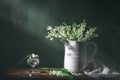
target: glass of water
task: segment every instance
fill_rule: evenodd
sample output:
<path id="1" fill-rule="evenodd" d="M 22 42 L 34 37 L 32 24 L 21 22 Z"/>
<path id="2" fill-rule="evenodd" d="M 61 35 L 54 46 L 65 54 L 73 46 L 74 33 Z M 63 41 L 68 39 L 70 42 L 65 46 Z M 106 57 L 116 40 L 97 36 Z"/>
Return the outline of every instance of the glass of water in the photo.
<path id="1" fill-rule="evenodd" d="M 33 68 L 34 68 L 40 63 L 39 56 L 37 54 L 31 53 L 33 54 L 28 55 L 27 60 L 27 64 L 32 67 L 30 72 L 29 75 L 29 76 L 33 76 L 31 75 L 35 73 L 35 72 Z"/>

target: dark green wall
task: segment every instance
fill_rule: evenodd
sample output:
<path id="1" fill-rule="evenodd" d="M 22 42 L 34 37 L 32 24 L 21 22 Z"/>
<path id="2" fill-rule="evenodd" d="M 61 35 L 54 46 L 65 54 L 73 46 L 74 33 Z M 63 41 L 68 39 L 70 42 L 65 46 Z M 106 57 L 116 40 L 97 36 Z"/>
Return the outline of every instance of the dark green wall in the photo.
<path id="1" fill-rule="evenodd" d="M 119 60 L 120 54 L 120 1 L 118 0 L 0 0 L 0 71 L 3 71 L 13 66 L 23 58 L 23 57 L 32 52 L 35 52 L 39 54 L 40 58 L 41 61 L 39 66 L 42 67 L 63 67 L 64 49 L 64 47 L 62 43 L 57 40 L 53 41 L 50 41 L 45 38 L 46 33 L 47 35 L 46 29 L 48 25 L 58 25 L 64 22 L 69 23 L 67 24 L 72 24 L 72 22 L 76 22 L 78 23 L 85 19 L 87 20 L 89 26 L 97 26 L 97 31 L 99 35 L 100 36 L 96 39 L 92 40 L 93 41 L 97 44 L 98 48 L 98 52 L 97 53 L 96 58 L 111 68 L 115 69 L 119 71 L 120 71 L 120 64 Z M 26 66 L 25 62 L 24 65 Z"/>

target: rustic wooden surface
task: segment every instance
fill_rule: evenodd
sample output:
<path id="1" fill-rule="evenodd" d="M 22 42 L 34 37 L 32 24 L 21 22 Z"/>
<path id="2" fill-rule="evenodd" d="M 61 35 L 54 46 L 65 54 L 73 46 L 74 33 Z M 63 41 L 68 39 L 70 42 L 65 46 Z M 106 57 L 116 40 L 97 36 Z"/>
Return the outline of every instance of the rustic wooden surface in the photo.
<path id="1" fill-rule="evenodd" d="M 55 76 L 51 76 L 45 71 L 43 71 L 39 69 L 34 69 L 35 71 L 35 75 L 34 73 L 31 77 L 29 76 L 30 70 L 31 69 L 25 69 L 21 68 L 23 69 L 15 69 L 7 70 L 4 74 L 4 76 L 3 74 L 1 78 L 0 76 L 0 80 L 71 80 L 67 77 Z M 115 79 L 111 78 L 101 78 L 97 79 L 90 77 L 89 77 L 85 75 L 80 75 L 82 76 L 75 77 L 74 76 L 72 80 L 120 80 L 116 78 Z"/>

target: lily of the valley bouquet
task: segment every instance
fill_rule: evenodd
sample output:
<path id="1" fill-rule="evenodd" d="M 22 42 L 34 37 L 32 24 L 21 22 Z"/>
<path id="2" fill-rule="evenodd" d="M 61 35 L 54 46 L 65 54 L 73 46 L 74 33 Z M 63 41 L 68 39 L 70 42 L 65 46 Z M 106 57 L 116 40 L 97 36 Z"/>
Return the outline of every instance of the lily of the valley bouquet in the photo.
<path id="1" fill-rule="evenodd" d="M 95 34 L 95 32 L 97 28 L 95 27 L 90 27 L 87 29 L 86 30 L 87 24 L 85 20 L 84 20 L 79 24 L 73 23 L 72 25 L 68 25 L 64 23 L 62 25 L 56 26 L 55 27 L 49 26 L 47 27 L 48 33 L 48 35 L 46 37 L 51 40 L 54 40 L 52 39 L 57 38 L 61 40 L 61 41 L 70 40 L 76 41 L 79 42 L 84 42 L 91 39 L 91 38 L 96 37 L 99 35 Z"/>

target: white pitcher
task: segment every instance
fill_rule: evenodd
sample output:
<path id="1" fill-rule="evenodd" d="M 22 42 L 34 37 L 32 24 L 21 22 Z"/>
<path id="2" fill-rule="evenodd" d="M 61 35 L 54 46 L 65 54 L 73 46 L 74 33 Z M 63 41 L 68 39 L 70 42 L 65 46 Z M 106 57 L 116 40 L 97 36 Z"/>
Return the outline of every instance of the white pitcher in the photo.
<path id="1" fill-rule="evenodd" d="M 78 42 L 70 40 L 68 40 L 64 42 L 65 49 L 64 62 L 64 68 L 72 72 L 78 72 L 82 71 L 86 68 L 88 60 L 87 57 L 87 52 L 88 54 L 86 47 L 87 49 L 87 45 L 91 44 L 94 45 L 95 49 L 93 53 L 93 54 L 90 55 L 94 56 L 96 52 L 96 50 L 97 48 L 95 43 L 91 42 L 87 43 L 88 42 Z"/>

